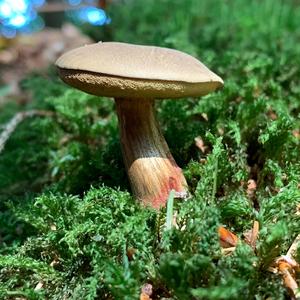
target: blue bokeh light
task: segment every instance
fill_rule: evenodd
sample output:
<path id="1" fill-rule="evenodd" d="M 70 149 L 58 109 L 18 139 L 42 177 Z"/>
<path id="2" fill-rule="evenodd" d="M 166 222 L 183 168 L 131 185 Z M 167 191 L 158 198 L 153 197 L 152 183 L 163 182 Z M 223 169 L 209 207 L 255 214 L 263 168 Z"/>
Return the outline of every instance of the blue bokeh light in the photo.
<path id="1" fill-rule="evenodd" d="M 110 19 L 106 14 L 104 10 L 92 6 L 88 6 L 80 9 L 77 11 L 72 11 L 70 15 L 73 20 L 78 22 L 78 21 L 82 23 L 90 23 L 91 25 L 98 26 L 102 26 L 110 23 Z"/>
<path id="2" fill-rule="evenodd" d="M 29 6 L 29 2 L 25 0 L 17 0 L 9 1 L 5 0 L 3 1 L 10 4 L 12 10 L 17 13 L 24 13 L 28 10 Z"/>
<path id="3" fill-rule="evenodd" d="M 16 35 L 16 29 L 7 27 L 5 27 L 1 28 L 1 32 L 0 30 L 2 36 L 6 37 L 4 38 L 8 38 L 10 39 L 15 37 Z"/>
<path id="4" fill-rule="evenodd" d="M 44 21 L 37 15 L 37 9 L 47 3 L 46 0 L 0 0 L 0 36 L 3 36 L 7 38 L 11 38 L 15 37 L 17 33 L 29 33 L 33 31 L 40 30 L 45 26 Z M 77 8 L 66 12 L 74 22 L 84 23 L 88 23 L 94 26 L 102 26 L 111 22 L 111 19 L 106 14 L 104 10 L 96 7 L 96 0 L 65 0 L 71 7 Z"/>
<path id="5" fill-rule="evenodd" d="M 0 16 L 2 16 L 4 18 L 9 18 L 12 14 L 13 12 L 11 7 L 8 3 L 4 2 L 3 2 L 1 3 L 0 4 Z"/>
<path id="6" fill-rule="evenodd" d="M 45 4 L 45 0 L 0 0 L 0 34 L 7 38 L 11 38 L 15 37 L 18 32 L 27 32 L 29 33 L 31 29 L 35 27 L 34 24 L 38 21 L 38 17 L 35 8 L 41 6 Z M 41 24 L 40 20 L 38 23 Z"/>
<path id="7" fill-rule="evenodd" d="M 82 9 L 79 14 L 80 17 L 82 21 L 86 21 L 93 25 L 97 25 L 100 26 L 105 24 L 107 18 L 105 13 L 102 9 L 98 9 L 94 7 L 88 7 L 83 9 Z"/>
<path id="8" fill-rule="evenodd" d="M 15 29 L 23 27 L 27 22 L 27 20 L 25 16 L 20 14 L 18 15 L 16 15 L 9 19 L 7 23 L 5 24 L 11 26 L 17 28 Z"/>

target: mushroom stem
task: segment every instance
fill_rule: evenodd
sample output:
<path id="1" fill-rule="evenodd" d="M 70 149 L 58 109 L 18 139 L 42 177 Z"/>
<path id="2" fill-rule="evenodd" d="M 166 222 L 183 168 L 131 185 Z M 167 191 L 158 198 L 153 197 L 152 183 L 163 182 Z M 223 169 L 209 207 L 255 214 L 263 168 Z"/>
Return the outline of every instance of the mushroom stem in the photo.
<path id="1" fill-rule="evenodd" d="M 154 99 L 143 99 L 117 98 L 116 103 L 120 131 L 123 156 L 125 165 L 134 195 L 144 204 L 157 209 L 165 205 L 169 194 L 172 189 L 175 190 L 177 198 L 186 198 L 188 193 L 187 190 L 187 184 L 181 169 L 177 165 L 162 134 L 154 113 Z"/>

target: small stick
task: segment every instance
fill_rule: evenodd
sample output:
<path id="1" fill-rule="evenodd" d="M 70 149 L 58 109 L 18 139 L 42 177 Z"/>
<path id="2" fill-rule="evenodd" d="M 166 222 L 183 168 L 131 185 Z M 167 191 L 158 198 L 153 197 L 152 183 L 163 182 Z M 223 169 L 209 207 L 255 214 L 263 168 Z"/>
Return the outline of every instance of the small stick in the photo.
<path id="1" fill-rule="evenodd" d="M 288 291 L 292 299 L 300 299 L 300 294 L 298 285 L 294 277 L 295 276 L 295 272 L 293 266 L 283 258 L 279 258 L 277 262 L 279 271 L 283 279 L 284 284 Z"/>
<path id="2" fill-rule="evenodd" d="M 297 236 L 290 247 L 286 255 L 287 256 L 291 258 L 293 258 L 298 247 L 300 243 L 300 234 L 297 235 Z"/>
<path id="3" fill-rule="evenodd" d="M 0 135 L 0 153 L 2 152 L 4 148 L 6 143 L 17 127 L 21 122 L 27 118 L 35 116 L 53 116 L 54 114 L 55 113 L 49 111 L 35 110 L 29 110 L 31 111 L 20 112 L 15 115 L 4 127 L 3 131 Z"/>
<path id="4" fill-rule="evenodd" d="M 294 260 L 294 256 L 295 252 L 296 251 L 300 241 L 300 235 L 299 233 L 290 247 L 286 255 L 279 257 L 276 262 L 278 267 L 279 271 L 283 278 L 284 284 L 288 290 L 290 294 L 292 299 L 300 299 L 300 294 L 299 287 L 294 277 L 295 275 L 295 270 L 299 269 L 299 264 Z"/>
<path id="5" fill-rule="evenodd" d="M 256 248 L 256 243 L 259 231 L 259 223 L 258 221 L 254 221 L 252 230 L 251 235 L 250 241 L 250 245 L 254 251 Z"/>

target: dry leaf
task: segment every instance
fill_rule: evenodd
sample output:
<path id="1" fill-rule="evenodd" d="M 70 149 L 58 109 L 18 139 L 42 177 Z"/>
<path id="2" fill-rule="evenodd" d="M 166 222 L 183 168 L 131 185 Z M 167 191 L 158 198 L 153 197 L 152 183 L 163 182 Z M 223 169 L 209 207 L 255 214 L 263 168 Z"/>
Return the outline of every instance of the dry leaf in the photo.
<path id="1" fill-rule="evenodd" d="M 205 113 L 201 113 L 202 118 L 206 121 L 208 121 L 208 115 Z"/>
<path id="2" fill-rule="evenodd" d="M 289 293 L 292 299 L 300 299 L 300 292 L 299 287 L 296 280 L 296 273 L 299 272 L 300 268 L 298 263 L 293 257 L 295 254 L 296 249 L 297 249 L 300 242 L 300 233 L 295 239 L 291 246 L 290 247 L 286 255 L 280 257 L 275 261 L 274 265 L 268 268 L 268 270 L 274 273 L 280 273 L 283 279 L 283 282 Z"/>
<path id="3" fill-rule="evenodd" d="M 55 224 L 51 224 L 50 227 L 50 228 L 52 231 L 56 231 L 57 229 L 56 225 Z"/>
<path id="4" fill-rule="evenodd" d="M 238 237 L 234 234 L 228 230 L 221 226 L 220 226 L 218 230 L 219 238 L 221 246 L 221 247 L 226 248 L 234 247 L 237 245 L 238 241 Z"/>
<path id="5" fill-rule="evenodd" d="M 196 146 L 200 149 L 203 154 L 206 152 L 207 146 L 205 146 L 203 139 L 199 136 L 194 139 L 195 143 Z"/>
<path id="6" fill-rule="evenodd" d="M 268 116 L 271 120 L 276 120 L 278 117 L 274 111 L 273 110 L 269 110 L 267 114 Z"/>
<path id="7" fill-rule="evenodd" d="M 141 293 L 140 296 L 140 300 L 151 300 L 151 298 L 147 295 L 143 293 Z"/>
<path id="8" fill-rule="evenodd" d="M 253 250 L 257 249 L 256 248 L 256 242 L 258 237 L 259 229 L 259 223 L 258 221 L 254 221 L 253 226 L 251 230 L 248 230 L 243 234 L 245 238 L 245 242 L 252 247 Z"/>
<path id="9" fill-rule="evenodd" d="M 132 261 L 134 258 L 135 252 L 136 254 L 136 249 L 131 247 L 127 249 L 126 254 L 128 258 L 129 261 Z"/>
<path id="10" fill-rule="evenodd" d="M 299 288 L 297 283 L 295 279 L 295 271 L 288 261 L 282 258 L 281 258 L 277 260 L 278 269 L 280 274 L 282 275 L 284 284 L 285 286 L 288 290 L 293 300 L 294 299 L 299 299 L 300 295 L 300 293 L 298 289 Z"/>
<path id="11" fill-rule="evenodd" d="M 222 136 L 224 135 L 224 128 L 219 128 L 217 129 L 219 134 Z"/>
<path id="12" fill-rule="evenodd" d="M 300 130 L 293 130 L 293 132 L 292 132 L 294 137 L 298 138 L 299 140 L 300 136 Z"/>
<path id="13" fill-rule="evenodd" d="M 226 255 L 230 255 L 231 253 L 235 251 L 236 247 L 231 247 L 227 248 L 222 248 L 221 250 L 222 254 L 226 256 Z"/>
<path id="14" fill-rule="evenodd" d="M 249 181 L 248 179 L 247 186 L 247 193 L 248 197 L 252 198 L 255 194 L 256 188 L 257 190 L 257 185 L 255 181 L 256 180 L 251 179 Z"/>
<path id="15" fill-rule="evenodd" d="M 58 259 L 54 259 L 50 264 L 51 267 L 53 267 L 59 264 L 59 260 Z"/>
<path id="16" fill-rule="evenodd" d="M 142 286 L 140 297 L 140 300 L 150 300 L 153 298 L 151 298 L 153 291 L 153 286 L 151 284 L 147 283 Z"/>
<path id="17" fill-rule="evenodd" d="M 43 283 L 41 282 L 39 282 L 34 289 L 34 291 L 38 291 L 42 289 L 43 287 Z"/>

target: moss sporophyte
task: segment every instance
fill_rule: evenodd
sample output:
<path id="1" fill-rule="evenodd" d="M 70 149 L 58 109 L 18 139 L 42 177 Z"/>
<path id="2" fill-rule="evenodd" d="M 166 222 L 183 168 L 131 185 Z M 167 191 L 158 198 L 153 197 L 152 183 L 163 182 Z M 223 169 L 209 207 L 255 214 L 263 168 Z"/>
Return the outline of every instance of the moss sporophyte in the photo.
<path id="1" fill-rule="evenodd" d="M 192 97 L 203 96 L 223 86 L 223 80 L 211 71 L 197 59 L 185 53 L 172 49 L 150 46 L 144 46 L 112 42 L 100 42 L 72 50 L 61 56 L 56 63 L 62 80 L 73 87 L 94 95 L 111 97 L 115 99 L 120 131 L 123 156 L 124 162 L 133 192 L 136 198 L 146 205 L 158 209 L 166 204 L 169 193 L 174 188 L 176 198 L 186 198 L 188 194 L 188 189 L 186 181 L 181 170 L 176 163 L 162 134 L 154 112 L 154 99 Z"/>

